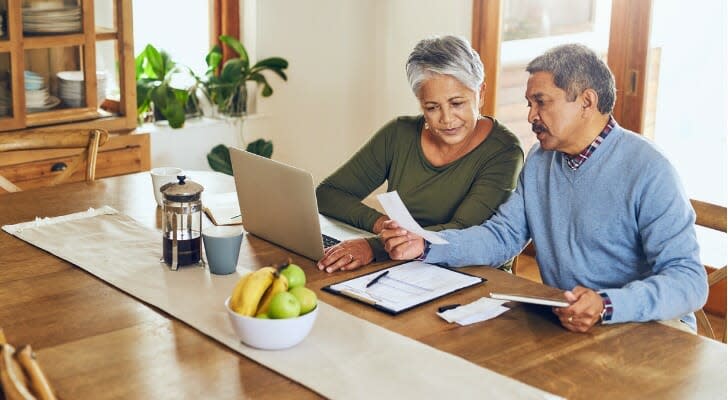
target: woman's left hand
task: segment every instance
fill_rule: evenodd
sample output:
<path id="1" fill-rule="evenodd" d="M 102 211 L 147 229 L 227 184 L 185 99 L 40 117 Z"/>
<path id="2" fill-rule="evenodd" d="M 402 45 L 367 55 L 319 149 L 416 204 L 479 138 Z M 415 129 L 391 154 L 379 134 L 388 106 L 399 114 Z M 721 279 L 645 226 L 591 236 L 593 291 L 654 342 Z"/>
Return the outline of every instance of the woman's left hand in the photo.
<path id="1" fill-rule="evenodd" d="M 373 252 L 366 239 L 355 239 L 342 242 L 334 246 L 325 249 L 324 256 L 317 264 L 318 268 L 330 273 L 339 270 L 352 270 L 368 264 L 372 262 L 374 258 Z"/>

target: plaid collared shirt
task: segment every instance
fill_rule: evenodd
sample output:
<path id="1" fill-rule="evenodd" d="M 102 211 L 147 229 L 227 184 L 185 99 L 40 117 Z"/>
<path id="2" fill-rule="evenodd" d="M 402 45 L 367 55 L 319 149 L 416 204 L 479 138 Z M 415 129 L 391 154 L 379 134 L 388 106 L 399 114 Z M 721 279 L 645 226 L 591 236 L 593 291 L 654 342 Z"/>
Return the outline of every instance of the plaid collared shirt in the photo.
<path id="1" fill-rule="evenodd" d="M 608 122 L 602 131 L 589 146 L 576 156 L 572 156 L 565 154 L 568 166 L 573 170 L 577 170 L 594 152 L 609 134 L 616 124 L 616 120 L 610 115 Z"/>

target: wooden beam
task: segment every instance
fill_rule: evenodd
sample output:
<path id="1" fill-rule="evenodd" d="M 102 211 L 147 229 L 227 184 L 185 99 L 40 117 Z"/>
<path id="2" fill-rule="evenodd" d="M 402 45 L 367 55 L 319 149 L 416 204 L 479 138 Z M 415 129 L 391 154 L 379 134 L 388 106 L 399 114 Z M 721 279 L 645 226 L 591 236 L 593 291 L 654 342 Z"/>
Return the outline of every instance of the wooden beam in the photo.
<path id="1" fill-rule="evenodd" d="M 498 78 L 500 66 L 499 60 L 500 56 L 501 28 L 502 24 L 501 19 L 501 8 L 502 0 L 473 0 L 472 36 L 471 40 L 473 48 L 478 52 L 485 68 L 486 74 L 486 90 L 485 101 L 480 111 L 484 115 L 495 116 L 497 101 L 497 96 Z"/>
<path id="2" fill-rule="evenodd" d="M 227 46 L 223 46 L 219 41 L 219 35 L 227 35 L 239 40 L 241 27 L 240 22 L 240 0 L 213 0 L 213 25 L 211 41 L 211 45 L 217 44 L 222 46 L 223 54 L 223 61 L 227 60 L 235 54 Z"/>
<path id="3" fill-rule="evenodd" d="M 645 102 L 645 90 L 647 79 L 647 61 L 652 10 L 652 0 L 613 0 L 612 7 L 609 47 L 607 62 L 615 77 L 617 92 L 617 97 L 613 115 L 621 126 L 636 132 L 642 132 L 643 126 Z"/>

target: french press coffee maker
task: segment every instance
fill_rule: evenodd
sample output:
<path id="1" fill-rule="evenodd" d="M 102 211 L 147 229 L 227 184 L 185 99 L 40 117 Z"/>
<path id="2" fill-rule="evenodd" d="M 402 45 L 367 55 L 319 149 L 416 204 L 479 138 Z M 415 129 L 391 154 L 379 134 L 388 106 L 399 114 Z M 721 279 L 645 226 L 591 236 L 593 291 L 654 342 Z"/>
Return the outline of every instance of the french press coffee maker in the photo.
<path id="1" fill-rule="evenodd" d="M 179 266 L 202 264 L 201 257 L 201 241 L 202 213 L 201 194 L 204 188 L 200 185 L 192 181 L 186 181 L 186 175 L 177 176 L 178 182 L 170 182 L 159 188 L 163 195 L 163 213 L 162 217 L 163 233 L 163 262 L 173 270 L 177 270 Z"/>

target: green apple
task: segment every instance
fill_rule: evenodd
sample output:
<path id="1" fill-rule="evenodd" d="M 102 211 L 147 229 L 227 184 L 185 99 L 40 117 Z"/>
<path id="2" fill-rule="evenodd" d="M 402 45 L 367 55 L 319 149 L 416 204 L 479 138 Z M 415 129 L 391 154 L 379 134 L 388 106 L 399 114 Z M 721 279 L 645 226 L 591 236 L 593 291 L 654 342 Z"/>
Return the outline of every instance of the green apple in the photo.
<path id="1" fill-rule="evenodd" d="M 288 286 L 289 290 L 292 288 L 304 286 L 306 282 L 306 278 L 304 270 L 299 266 L 295 264 L 290 264 L 283 268 L 280 273 L 285 276 L 288 280 Z"/>
<path id="2" fill-rule="evenodd" d="M 269 306 L 268 313 L 269 318 L 274 319 L 280 319 L 293 318 L 299 316 L 301 309 L 301 305 L 296 297 L 292 294 L 288 292 L 280 292 L 274 295 Z"/>
<path id="3" fill-rule="evenodd" d="M 302 315 L 306 314 L 311 311 L 316 307 L 317 301 L 317 297 L 314 291 L 310 289 L 305 287 L 300 286 L 289 290 L 289 292 L 295 296 L 298 300 L 300 304 L 300 314 Z"/>
<path id="4" fill-rule="evenodd" d="M 262 313 L 257 315 L 254 317 L 261 319 L 270 319 L 269 315 L 266 313 Z"/>

